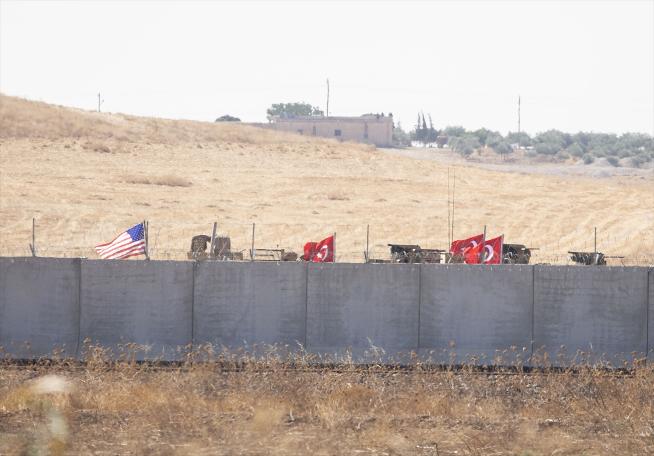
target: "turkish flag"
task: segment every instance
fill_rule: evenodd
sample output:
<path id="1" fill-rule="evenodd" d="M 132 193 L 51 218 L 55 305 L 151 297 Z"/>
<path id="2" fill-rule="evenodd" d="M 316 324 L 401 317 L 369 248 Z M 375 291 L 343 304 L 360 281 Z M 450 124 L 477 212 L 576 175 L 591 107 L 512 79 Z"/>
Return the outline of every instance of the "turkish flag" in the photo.
<path id="1" fill-rule="evenodd" d="M 315 250 L 313 255 L 310 261 L 315 262 L 334 262 L 334 236 L 332 235 L 319 242 L 315 246 Z"/>
<path id="2" fill-rule="evenodd" d="M 304 246 L 304 254 L 301 259 L 305 261 L 311 261 L 316 252 L 316 248 L 317 244 L 316 242 L 307 242 Z"/>
<path id="3" fill-rule="evenodd" d="M 460 255 L 464 256 L 469 249 L 473 248 L 482 243 L 483 239 L 483 234 L 479 234 L 470 238 L 462 240 L 457 240 L 453 241 L 451 245 L 450 252 L 453 255 Z"/>
<path id="4" fill-rule="evenodd" d="M 491 239 L 481 243 L 467 250 L 464 255 L 465 263 L 468 264 L 479 264 L 480 262 L 482 252 L 484 253 L 483 258 L 483 264 L 502 264 L 503 235 L 496 238 Z"/>

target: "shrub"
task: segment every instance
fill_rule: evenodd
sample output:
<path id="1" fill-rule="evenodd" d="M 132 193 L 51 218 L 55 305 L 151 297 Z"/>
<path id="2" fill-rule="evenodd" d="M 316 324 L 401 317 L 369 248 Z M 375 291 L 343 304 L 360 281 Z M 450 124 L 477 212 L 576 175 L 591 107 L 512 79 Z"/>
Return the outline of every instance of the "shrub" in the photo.
<path id="1" fill-rule="evenodd" d="M 617 157 L 613 156 L 610 156 L 606 158 L 609 163 L 610 164 L 615 167 L 619 166 L 619 161 Z"/>
<path id="2" fill-rule="evenodd" d="M 466 157 L 473 153 L 475 150 L 481 146 L 477 137 L 473 136 L 465 136 L 460 138 L 453 138 L 450 142 L 453 149 L 460 154 Z"/>
<path id="3" fill-rule="evenodd" d="M 590 164 L 594 162 L 594 157 L 588 153 L 583 155 L 583 160 L 584 164 Z"/>
<path id="4" fill-rule="evenodd" d="M 507 143 L 502 141 L 503 142 L 500 142 L 494 146 L 493 147 L 496 153 L 503 154 L 507 154 L 512 153 L 513 150 L 511 146 Z"/>
<path id="5" fill-rule="evenodd" d="M 553 155 L 560 151 L 561 150 L 561 146 L 555 143 L 540 143 L 535 146 L 535 148 L 536 152 L 540 154 L 547 155 Z"/>
<path id="6" fill-rule="evenodd" d="M 577 157 L 581 157 L 584 155 L 584 151 L 582 147 L 579 143 L 572 143 L 566 150 L 566 151 L 570 156 Z"/>

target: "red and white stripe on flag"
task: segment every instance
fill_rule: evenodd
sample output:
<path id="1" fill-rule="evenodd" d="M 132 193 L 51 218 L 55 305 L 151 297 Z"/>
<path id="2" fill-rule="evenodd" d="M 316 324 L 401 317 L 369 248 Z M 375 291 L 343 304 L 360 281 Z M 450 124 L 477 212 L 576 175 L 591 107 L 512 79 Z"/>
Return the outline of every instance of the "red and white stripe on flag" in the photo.
<path id="1" fill-rule="evenodd" d="M 101 259 L 123 259 L 138 255 L 145 254 L 145 244 L 143 223 L 140 223 L 122 233 L 111 242 L 97 245 L 95 249 Z"/>

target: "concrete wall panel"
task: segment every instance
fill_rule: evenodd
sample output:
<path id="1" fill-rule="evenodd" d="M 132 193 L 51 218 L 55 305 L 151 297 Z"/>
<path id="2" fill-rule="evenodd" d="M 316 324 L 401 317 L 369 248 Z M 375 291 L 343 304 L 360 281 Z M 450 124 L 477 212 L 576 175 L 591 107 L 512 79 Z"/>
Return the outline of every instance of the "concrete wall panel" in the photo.
<path id="1" fill-rule="evenodd" d="M 54 349 L 64 349 L 63 356 L 76 356 L 78 340 L 79 296 L 80 265 L 77 259 L 35 258 L 0 258 L 0 345 L 6 353 L 17 358 L 33 358 L 51 355 Z"/>
<path id="2" fill-rule="evenodd" d="M 82 339 L 89 338 L 94 343 L 119 351 L 119 344 L 131 343 L 146 346 L 148 350 L 138 350 L 137 359 L 178 359 L 182 357 L 178 351 L 191 342 L 192 335 L 193 263 L 166 261 L 82 260 L 82 271 L 80 335 Z"/>
<path id="3" fill-rule="evenodd" d="M 210 343 L 231 348 L 256 344 L 288 345 L 290 349 L 300 349 L 300 344 L 305 344 L 306 302 L 306 264 L 296 263 L 252 262 L 248 263 L 226 262 L 204 262 L 197 265 L 195 280 L 194 343 L 199 344 Z"/>
<path id="4" fill-rule="evenodd" d="M 421 286 L 422 290 L 420 324 L 420 355 L 425 359 L 440 363 L 451 363 L 471 362 L 479 364 L 510 364 L 527 360 L 531 353 L 532 303 L 533 293 L 533 272 L 531 266 L 494 266 L 446 265 L 423 265 L 422 270 Z"/>
<path id="5" fill-rule="evenodd" d="M 419 308 L 419 265 L 351 264 L 309 264 L 308 269 L 308 298 L 307 347 L 313 353 L 339 356 L 349 349 L 357 362 L 381 358 L 393 358 L 418 350 Z M 373 347 L 384 349 L 383 353 Z"/>
<path id="6" fill-rule="evenodd" d="M 647 268 L 621 267 L 537 266 L 535 272 L 535 309 L 534 350 L 536 358 L 545 352 L 556 365 L 587 359 L 593 362 L 604 359 L 616 363 L 632 358 L 632 351 L 641 356 L 647 351 Z M 584 352 L 583 356 L 574 359 L 577 352 Z"/>
<path id="7" fill-rule="evenodd" d="M 648 300 L 648 326 L 647 349 L 647 354 L 648 362 L 654 362 L 654 269 L 650 269 L 648 272 L 648 289 L 649 293 Z"/>

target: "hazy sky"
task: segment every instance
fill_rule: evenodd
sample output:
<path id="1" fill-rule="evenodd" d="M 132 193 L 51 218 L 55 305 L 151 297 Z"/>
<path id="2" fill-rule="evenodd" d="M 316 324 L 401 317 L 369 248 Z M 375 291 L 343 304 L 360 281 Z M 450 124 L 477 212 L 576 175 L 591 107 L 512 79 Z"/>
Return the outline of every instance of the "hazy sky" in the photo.
<path id="1" fill-rule="evenodd" d="M 359 115 L 366 112 L 393 112 L 406 128 L 412 127 L 419 111 L 431 113 L 435 126 L 462 125 L 469 129 L 483 126 L 505 132 L 517 129 L 517 97 L 522 96 L 522 128 L 530 133 L 551 129 L 613 132 L 638 131 L 654 134 L 654 1 L 584 2 L 487 1 L 435 2 L 187 2 L 159 1 L 137 2 L 48 2 L 0 0 L 0 92 L 66 105 L 95 109 L 99 90 L 105 100 L 102 110 L 160 117 L 214 120 L 218 115 L 232 114 L 246 121 L 265 121 L 265 110 L 274 102 L 306 101 L 325 109 L 326 77 L 331 81 L 330 115 Z"/>

